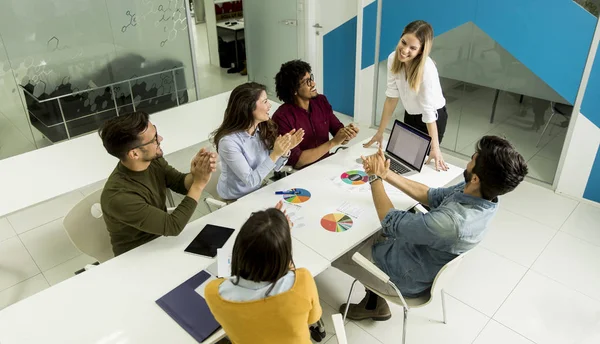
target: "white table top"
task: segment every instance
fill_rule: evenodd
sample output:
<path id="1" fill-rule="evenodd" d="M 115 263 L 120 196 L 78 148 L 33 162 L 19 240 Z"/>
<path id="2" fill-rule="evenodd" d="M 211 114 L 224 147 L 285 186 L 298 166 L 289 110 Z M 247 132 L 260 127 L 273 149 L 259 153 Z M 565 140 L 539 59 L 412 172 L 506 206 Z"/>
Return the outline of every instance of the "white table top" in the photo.
<path id="1" fill-rule="evenodd" d="M 0 160 L 0 217 L 54 198 L 107 178 L 117 164 L 117 159 L 107 154 L 98 135 L 94 132 L 87 135 L 9 158 Z M 210 133 L 221 124 L 230 91 L 218 95 L 159 112 L 150 116 L 151 120 L 156 126 L 164 141 L 161 145 L 165 155 L 191 146 L 207 139 Z M 280 104 L 272 101 L 272 114 Z"/>
<path id="2" fill-rule="evenodd" d="M 250 213 L 240 211 L 240 207 L 234 204 L 190 223 L 178 237 L 162 237 L 67 280 L 0 311 L 0 344 L 57 343 L 65 344 L 98 343 L 106 344 L 127 343 L 197 343 L 193 339 L 154 302 L 159 298 L 201 270 L 212 264 L 215 260 L 192 254 L 185 253 L 184 249 L 207 223 L 217 224 L 239 229 Z M 294 261 L 298 267 L 305 267 L 316 276 L 330 265 L 328 260 L 293 238 Z M 232 246 L 235 240 L 236 232 L 225 245 Z M 252 207 L 255 211 L 261 207 Z"/>
<path id="3" fill-rule="evenodd" d="M 244 30 L 244 23 L 243 19 L 242 21 L 235 19 L 229 19 L 225 20 L 222 20 L 216 23 L 216 26 L 219 27 L 230 30 L 235 31 Z M 227 22 L 234 22 L 237 24 L 233 25 L 226 25 Z"/>

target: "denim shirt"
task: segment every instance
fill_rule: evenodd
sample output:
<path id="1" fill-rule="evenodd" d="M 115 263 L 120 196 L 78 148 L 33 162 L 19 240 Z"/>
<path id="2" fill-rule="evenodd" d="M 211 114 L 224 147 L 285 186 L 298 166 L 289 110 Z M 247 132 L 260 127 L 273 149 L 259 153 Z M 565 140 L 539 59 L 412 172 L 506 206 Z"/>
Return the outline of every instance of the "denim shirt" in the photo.
<path id="1" fill-rule="evenodd" d="M 263 181 L 273 169 L 277 171 L 284 166 L 287 161 L 286 157 L 279 158 L 275 164 L 269 157 L 270 152 L 265 146 L 259 135 L 258 127 L 253 136 L 249 135 L 246 131 L 241 131 L 227 135 L 220 139 L 218 146 L 219 159 L 221 164 L 221 173 L 218 180 L 217 187 L 217 191 L 220 197 L 227 200 L 233 200 L 241 197 L 260 188 Z"/>
<path id="2" fill-rule="evenodd" d="M 382 232 L 385 240 L 373 246 L 372 253 L 375 264 L 387 274 L 405 296 L 416 297 L 426 292 L 431 286 L 436 275 L 443 266 L 457 256 L 475 247 L 483 238 L 490 221 L 497 210 L 498 200 L 490 201 L 463 193 L 465 182 L 451 187 L 428 190 L 428 201 L 431 211 L 425 214 L 416 214 L 399 210 L 390 210 L 382 222 Z"/>

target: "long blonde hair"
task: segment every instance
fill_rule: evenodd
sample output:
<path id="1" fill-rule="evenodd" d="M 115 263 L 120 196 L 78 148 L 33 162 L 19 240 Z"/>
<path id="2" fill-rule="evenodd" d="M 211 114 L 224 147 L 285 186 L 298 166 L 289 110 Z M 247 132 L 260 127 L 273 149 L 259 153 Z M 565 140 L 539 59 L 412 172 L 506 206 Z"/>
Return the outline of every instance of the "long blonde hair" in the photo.
<path id="1" fill-rule="evenodd" d="M 421 43 L 421 53 L 413 59 L 408 67 L 403 62 L 399 61 L 398 57 L 400 53 L 399 49 L 400 40 L 397 46 L 395 51 L 393 63 L 390 70 L 394 74 L 398 74 L 403 70 L 405 70 L 405 77 L 409 84 L 410 88 L 416 92 L 419 92 L 420 87 L 423 77 L 425 64 L 431 51 L 433 40 L 433 30 L 430 24 L 422 20 L 417 20 L 408 24 L 404 29 L 400 39 L 407 34 L 414 34 Z"/>

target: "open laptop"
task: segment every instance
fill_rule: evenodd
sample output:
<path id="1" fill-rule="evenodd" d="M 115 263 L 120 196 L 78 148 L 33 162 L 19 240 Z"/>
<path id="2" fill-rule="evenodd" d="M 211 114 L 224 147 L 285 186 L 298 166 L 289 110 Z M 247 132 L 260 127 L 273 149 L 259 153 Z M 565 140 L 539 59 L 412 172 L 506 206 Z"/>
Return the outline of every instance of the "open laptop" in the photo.
<path id="1" fill-rule="evenodd" d="M 395 120 L 394 126 L 391 132 L 389 140 L 385 150 L 386 157 L 390 159 L 390 169 L 396 173 L 405 176 L 413 175 L 420 172 L 422 168 L 431 143 L 431 137 L 415 128 L 398 120 Z"/>

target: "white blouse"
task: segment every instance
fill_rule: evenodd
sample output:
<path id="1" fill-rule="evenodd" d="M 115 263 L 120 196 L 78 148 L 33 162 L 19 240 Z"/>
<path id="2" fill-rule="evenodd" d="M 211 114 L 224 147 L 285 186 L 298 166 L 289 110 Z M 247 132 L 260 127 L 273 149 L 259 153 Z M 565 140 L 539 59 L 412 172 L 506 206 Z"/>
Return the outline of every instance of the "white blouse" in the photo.
<path id="1" fill-rule="evenodd" d="M 411 89 L 406 79 L 404 70 L 397 74 L 392 74 L 391 69 L 395 56 L 395 51 L 388 56 L 387 65 L 387 88 L 385 93 L 387 97 L 394 98 L 400 98 L 404 107 L 408 114 L 413 115 L 422 114 L 422 119 L 424 123 L 428 123 L 435 122 L 438 117 L 437 110 L 445 106 L 446 101 L 443 95 L 438 73 L 437 69 L 432 59 L 428 56 L 424 68 L 423 79 L 418 93 Z"/>

